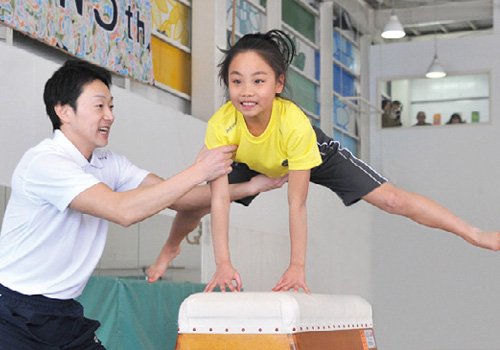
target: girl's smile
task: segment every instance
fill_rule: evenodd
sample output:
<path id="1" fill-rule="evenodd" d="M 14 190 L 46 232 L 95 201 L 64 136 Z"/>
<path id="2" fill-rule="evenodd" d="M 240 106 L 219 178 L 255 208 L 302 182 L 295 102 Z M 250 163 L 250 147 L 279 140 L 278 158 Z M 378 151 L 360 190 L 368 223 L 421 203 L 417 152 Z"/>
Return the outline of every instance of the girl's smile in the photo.
<path id="1" fill-rule="evenodd" d="M 277 77 L 270 66 L 259 54 L 254 51 L 247 51 L 238 54 L 234 57 L 229 67 L 229 71 L 228 88 L 231 101 L 237 110 L 242 113 L 249 129 L 252 132 L 253 127 L 259 125 L 258 129 L 263 131 L 268 124 L 272 111 L 273 102 L 276 95 L 282 92 L 284 85 L 284 76 Z"/>

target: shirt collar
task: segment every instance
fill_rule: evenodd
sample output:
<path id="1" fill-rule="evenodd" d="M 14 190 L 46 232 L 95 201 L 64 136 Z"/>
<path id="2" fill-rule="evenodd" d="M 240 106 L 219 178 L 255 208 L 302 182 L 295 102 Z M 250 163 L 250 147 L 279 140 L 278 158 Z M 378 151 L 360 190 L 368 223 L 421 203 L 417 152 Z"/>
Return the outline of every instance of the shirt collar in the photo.
<path id="1" fill-rule="evenodd" d="M 76 147 L 64 134 L 61 130 L 58 129 L 54 131 L 53 138 L 54 142 L 63 148 L 66 153 L 70 155 L 73 160 L 82 168 L 86 167 L 86 166 L 90 165 L 96 168 L 102 168 L 103 166 L 102 162 L 96 154 L 96 150 L 92 154 L 91 161 L 89 162 Z"/>

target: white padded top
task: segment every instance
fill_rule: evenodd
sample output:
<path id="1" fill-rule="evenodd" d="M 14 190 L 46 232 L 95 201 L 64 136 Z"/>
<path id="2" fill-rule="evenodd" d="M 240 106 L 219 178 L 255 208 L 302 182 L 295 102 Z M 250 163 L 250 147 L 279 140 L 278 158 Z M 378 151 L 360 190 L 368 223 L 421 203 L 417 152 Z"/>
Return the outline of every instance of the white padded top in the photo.
<path id="1" fill-rule="evenodd" d="M 315 331 L 331 331 L 353 329 L 373 328 L 372 313 L 371 305 L 361 297 L 350 295 L 337 295 L 309 294 L 290 292 L 228 292 L 224 293 L 200 293 L 194 294 L 185 299 L 181 305 L 178 318 L 179 333 L 224 334 L 285 334 Z"/>

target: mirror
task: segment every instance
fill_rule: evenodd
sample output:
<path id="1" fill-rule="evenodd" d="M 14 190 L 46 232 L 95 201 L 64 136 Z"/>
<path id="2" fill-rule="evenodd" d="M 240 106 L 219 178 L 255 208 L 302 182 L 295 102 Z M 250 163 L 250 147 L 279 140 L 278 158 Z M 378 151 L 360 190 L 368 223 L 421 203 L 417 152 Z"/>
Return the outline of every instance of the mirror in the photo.
<path id="1" fill-rule="evenodd" d="M 402 79 L 379 82 L 380 107 L 383 111 L 380 124 L 383 128 L 396 127 L 406 127 L 418 125 L 430 125 L 435 126 L 459 123 L 463 124 L 486 123 L 490 121 L 490 78 L 488 73 L 481 74 L 453 75 L 438 79 L 419 78 L 411 79 Z"/>

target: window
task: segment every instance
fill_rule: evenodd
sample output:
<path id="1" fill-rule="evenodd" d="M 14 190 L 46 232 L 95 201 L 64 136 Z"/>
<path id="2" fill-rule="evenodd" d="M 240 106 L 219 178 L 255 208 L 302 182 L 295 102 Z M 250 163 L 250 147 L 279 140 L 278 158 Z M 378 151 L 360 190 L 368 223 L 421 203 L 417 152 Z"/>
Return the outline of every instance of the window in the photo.
<path id="1" fill-rule="evenodd" d="M 301 107 L 309 117 L 314 125 L 319 125 L 320 104 L 319 103 L 319 47 L 318 45 L 319 15 L 318 11 L 307 2 L 299 0 L 283 0 L 282 5 L 282 23 L 283 29 L 294 41 L 297 51 L 297 55 L 288 71 L 287 95 Z"/>
<path id="2" fill-rule="evenodd" d="M 262 5 L 262 1 L 252 0 L 236 0 L 236 11 L 233 11 L 233 0 L 227 0 L 226 21 L 228 28 L 228 42 L 232 42 L 232 39 L 235 41 L 240 37 L 248 33 L 261 32 L 265 31 L 266 20 L 265 5 Z M 233 34 L 233 17 L 235 20 L 234 34 L 236 38 L 231 38 Z"/>
<path id="3" fill-rule="evenodd" d="M 179 96 L 189 99 L 191 92 L 191 11 L 190 2 L 186 0 L 160 0 L 152 2 L 152 24 L 153 28 L 151 41 L 152 49 L 153 69 L 155 84 L 159 87 L 169 91 Z"/>
<path id="4" fill-rule="evenodd" d="M 382 97 L 389 101 L 400 101 L 403 107 L 400 112 L 401 127 L 416 125 L 417 121 L 417 114 L 422 111 L 425 115 L 425 123 L 436 126 L 448 124 L 452 115 L 459 116 L 462 123 L 487 123 L 490 119 L 490 102 L 489 98 L 490 92 L 490 81 L 489 74 L 484 74 L 459 75 L 449 76 L 439 79 L 430 79 L 424 78 L 395 80 L 379 83 L 379 90 Z M 392 117 L 396 117 L 393 112 Z M 420 115 L 423 119 L 422 112 Z"/>
<path id="5" fill-rule="evenodd" d="M 358 40 L 360 35 L 353 26 L 348 14 L 344 9 L 339 6 L 334 6 L 333 41 L 333 134 L 334 138 L 342 143 L 343 147 L 347 148 L 354 154 L 359 155 L 359 127 L 358 123 L 361 114 L 359 80 L 359 57 L 360 57 Z"/>

